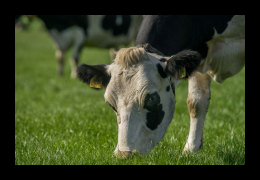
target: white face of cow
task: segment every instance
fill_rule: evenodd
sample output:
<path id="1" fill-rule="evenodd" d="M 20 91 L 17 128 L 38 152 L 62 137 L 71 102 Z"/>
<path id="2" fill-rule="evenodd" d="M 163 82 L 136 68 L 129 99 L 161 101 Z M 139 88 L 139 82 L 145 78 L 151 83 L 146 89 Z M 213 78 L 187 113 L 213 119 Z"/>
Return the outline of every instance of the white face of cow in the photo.
<path id="1" fill-rule="evenodd" d="M 105 96 L 105 101 L 112 107 L 116 114 L 118 126 L 118 144 L 115 151 L 116 155 L 125 157 L 133 152 L 144 154 L 150 151 L 163 137 L 169 124 L 172 120 L 175 109 L 175 82 L 180 75 L 180 70 L 186 68 L 188 76 L 191 72 L 191 68 L 194 69 L 200 63 L 200 58 L 198 54 L 192 51 L 186 51 L 170 58 L 162 57 L 157 55 L 148 53 L 142 48 L 127 48 L 119 51 L 114 61 L 111 65 L 97 66 L 91 66 L 83 65 L 79 67 L 78 72 L 79 78 L 94 88 L 106 87 Z M 188 61 L 190 65 L 186 65 Z"/>
<path id="2" fill-rule="evenodd" d="M 117 117 L 118 127 L 118 145 L 115 153 L 124 152 L 131 152 L 136 151 L 141 153 L 145 153 L 152 149 L 152 147 L 160 141 L 164 134 L 172 118 L 175 107 L 175 96 L 170 89 L 171 89 L 170 78 L 161 76 L 158 70 L 159 69 L 163 70 L 165 65 L 153 57 L 148 54 L 148 58 L 130 67 L 123 69 L 117 63 L 110 65 L 108 71 L 111 75 L 111 79 L 106 89 L 105 96 L 105 100 L 115 109 Z"/>

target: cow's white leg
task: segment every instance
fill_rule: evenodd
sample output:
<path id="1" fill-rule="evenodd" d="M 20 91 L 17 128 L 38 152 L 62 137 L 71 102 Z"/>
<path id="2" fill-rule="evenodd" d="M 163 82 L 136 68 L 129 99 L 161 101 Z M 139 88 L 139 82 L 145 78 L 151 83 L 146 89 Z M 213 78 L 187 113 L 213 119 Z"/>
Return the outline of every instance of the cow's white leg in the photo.
<path id="1" fill-rule="evenodd" d="M 203 133 L 204 121 L 208 110 L 210 99 L 210 89 L 211 79 L 207 74 L 203 74 L 198 72 L 195 72 L 189 79 L 189 84 L 188 97 L 187 101 L 190 117 L 190 129 L 189 134 L 184 150 L 185 153 L 194 152 L 198 150 L 202 147 L 203 139 Z"/>
<path id="2" fill-rule="evenodd" d="M 80 57 L 81 52 L 83 47 L 86 40 L 86 36 L 83 29 L 78 27 L 76 28 L 74 28 L 73 35 L 73 57 L 71 63 L 71 78 L 74 79 L 77 77 L 77 68 L 79 63 Z"/>
<path id="3" fill-rule="evenodd" d="M 71 77 L 72 79 L 76 79 L 77 77 L 77 69 L 79 61 L 79 59 L 77 58 L 72 58 L 71 65 Z"/>
<path id="4" fill-rule="evenodd" d="M 58 63 L 57 67 L 57 71 L 58 75 L 62 76 L 64 73 L 64 52 L 62 52 L 62 51 L 58 49 L 57 51 L 56 49 L 56 53 L 57 65 Z"/>

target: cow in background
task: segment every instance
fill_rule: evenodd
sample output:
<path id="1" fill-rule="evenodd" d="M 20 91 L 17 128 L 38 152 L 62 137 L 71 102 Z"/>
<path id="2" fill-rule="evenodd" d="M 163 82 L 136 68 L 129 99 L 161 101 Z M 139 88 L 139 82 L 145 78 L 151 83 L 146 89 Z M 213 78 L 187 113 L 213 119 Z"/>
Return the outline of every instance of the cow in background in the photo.
<path id="1" fill-rule="evenodd" d="M 87 44 L 89 44 L 95 47 L 106 48 L 115 48 L 119 47 L 123 45 L 128 45 L 135 40 L 140 24 L 141 24 L 142 16 L 136 15 L 37 15 L 38 18 L 42 20 L 56 45 L 56 55 L 58 66 L 57 70 L 59 75 L 64 75 L 64 56 L 66 52 L 70 49 L 72 49 L 71 73 L 71 77 L 74 78 L 76 77 L 76 71 L 80 58 L 80 54 L 83 47 Z"/>

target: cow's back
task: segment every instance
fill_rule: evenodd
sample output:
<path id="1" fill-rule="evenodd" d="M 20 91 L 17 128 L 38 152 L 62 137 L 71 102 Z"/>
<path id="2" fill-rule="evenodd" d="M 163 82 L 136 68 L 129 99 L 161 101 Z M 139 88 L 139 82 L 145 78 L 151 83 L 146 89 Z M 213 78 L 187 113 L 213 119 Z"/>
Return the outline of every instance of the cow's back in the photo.
<path id="1" fill-rule="evenodd" d="M 220 33 L 224 31 L 227 26 L 227 24 L 231 19 L 234 15 L 153 15 L 145 16 L 139 31 L 136 41 L 136 45 L 148 43 L 166 55 L 170 55 L 175 54 L 185 49 L 191 49 L 200 52 L 203 57 L 207 57 L 207 42 L 213 37 L 215 29 Z"/>
<path id="2" fill-rule="evenodd" d="M 145 16 L 136 40 L 136 44 L 139 45 L 148 43 L 150 44 L 165 55 L 170 56 L 186 49 L 191 49 L 199 52 L 205 60 L 202 67 L 204 72 L 208 72 L 216 81 L 220 82 L 240 71 L 244 64 L 245 44 L 245 16 L 223 15 L 152 15 L 150 16 Z"/>
<path id="3" fill-rule="evenodd" d="M 127 45 L 130 43 L 135 41 L 139 28 L 142 19 L 141 16 L 137 15 L 89 15 L 88 17 L 89 23 L 90 25 L 88 29 L 87 42 L 90 46 L 91 45 L 98 47 L 117 47 L 123 45 Z"/>
<path id="4" fill-rule="evenodd" d="M 88 28 L 88 24 L 89 25 L 88 21 L 88 17 L 85 15 L 37 15 L 44 23 L 47 29 L 50 30 L 55 29 L 58 31 L 62 31 L 67 29 L 73 26 L 76 26 L 82 28 L 85 32 Z"/>
<path id="5" fill-rule="evenodd" d="M 55 37 L 63 38 L 64 34 L 70 34 L 68 39 L 75 39 L 76 34 L 75 33 L 75 29 L 78 31 L 84 32 L 84 35 L 81 35 L 80 37 L 84 36 L 85 42 L 88 46 L 100 47 L 104 48 L 113 47 L 118 47 L 124 45 L 129 45 L 129 43 L 134 42 L 140 25 L 142 20 L 142 16 L 138 15 L 37 15 L 44 23 L 49 32 L 54 33 Z"/>

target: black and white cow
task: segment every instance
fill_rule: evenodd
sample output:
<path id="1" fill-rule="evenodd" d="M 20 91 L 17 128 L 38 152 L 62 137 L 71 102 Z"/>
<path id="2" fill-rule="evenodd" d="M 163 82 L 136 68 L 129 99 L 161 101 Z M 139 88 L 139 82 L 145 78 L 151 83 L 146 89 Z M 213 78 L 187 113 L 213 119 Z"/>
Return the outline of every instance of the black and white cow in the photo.
<path id="1" fill-rule="evenodd" d="M 141 16 L 133 15 L 36 15 L 43 21 L 51 36 L 54 40 L 57 47 L 56 55 L 58 63 L 58 74 L 62 75 L 64 70 L 64 53 L 70 49 L 73 51 L 71 76 L 76 78 L 76 69 L 79 62 L 80 57 L 80 53 L 85 44 L 103 48 L 118 47 L 123 45 L 127 45 L 134 41 L 136 37 L 142 18 Z"/>
<path id="2" fill-rule="evenodd" d="M 118 124 L 118 144 L 115 151 L 116 155 L 123 157 L 130 155 L 132 152 L 147 153 L 162 139 L 172 119 L 175 109 L 176 96 L 175 90 L 178 80 L 188 78 L 189 84 L 188 105 L 190 116 L 190 132 L 183 152 L 193 152 L 198 150 L 202 147 L 204 121 L 208 109 L 210 98 L 210 86 L 212 78 L 218 82 L 223 82 L 227 78 L 237 73 L 244 67 L 245 61 L 245 16 L 241 15 L 152 15 L 145 16 L 136 40 L 137 47 L 131 48 L 121 49 L 118 53 L 113 63 L 109 65 L 99 65 L 95 66 L 83 65 L 78 68 L 78 77 L 93 88 L 98 88 L 105 87 L 106 91 L 104 96 L 106 101 L 116 112 Z"/>

